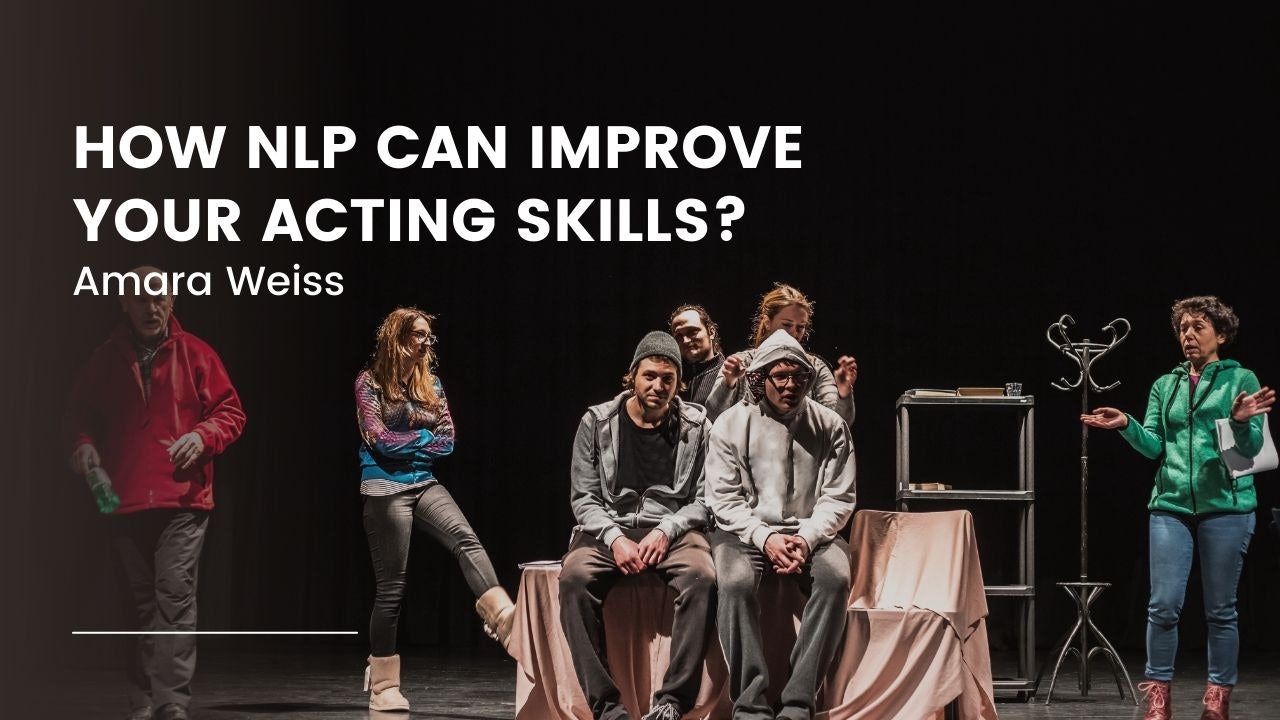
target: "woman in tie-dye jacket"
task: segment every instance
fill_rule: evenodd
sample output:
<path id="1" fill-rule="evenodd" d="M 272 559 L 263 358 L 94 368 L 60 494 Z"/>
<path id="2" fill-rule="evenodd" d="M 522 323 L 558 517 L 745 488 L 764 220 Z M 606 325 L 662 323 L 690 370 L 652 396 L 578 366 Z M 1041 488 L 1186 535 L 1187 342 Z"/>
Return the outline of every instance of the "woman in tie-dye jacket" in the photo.
<path id="1" fill-rule="evenodd" d="M 365 689 L 370 691 L 370 708 L 377 710 L 408 710 L 410 706 L 399 690 L 399 657 L 396 653 L 396 629 L 406 582 L 406 566 L 411 533 L 415 526 L 449 548 L 458 560 L 470 588 L 478 598 L 476 606 L 488 633 L 504 645 L 508 645 L 514 611 L 512 602 L 498 582 L 491 561 L 458 505 L 432 472 L 435 460 L 454 451 L 454 427 L 443 385 L 431 370 L 435 337 L 431 332 L 432 316 L 411 307 L 394 309 L 385 319 L 377 332 L 377 347 L 369 366 L 358 375 L 355 385 L 357 415 L 362 441 L 359 451 L 363 516 L 376 578 L 376 595 L 370 622 L 371 651 Z"/>

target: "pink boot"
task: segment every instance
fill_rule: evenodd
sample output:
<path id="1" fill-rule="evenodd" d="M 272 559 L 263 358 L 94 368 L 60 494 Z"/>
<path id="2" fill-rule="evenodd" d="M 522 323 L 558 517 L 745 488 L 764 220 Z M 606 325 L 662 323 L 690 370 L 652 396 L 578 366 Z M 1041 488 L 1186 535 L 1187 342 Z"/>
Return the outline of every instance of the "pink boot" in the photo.
<path id="1" fill-rule="evenodd" d="M 1170 683 L 1168 681 L 1148 680 L 1138 684 L 1138 690 L 1143 693 L 1146 704 L 1146 712 L 1142 720 L 1172 720 Z"/>
<path id="2" fill-rule="evenodd" d="M 1204 709 L 1201 716 L 1201 720 L 1228 720 L 1229 714 L 1228 710 L 1230 694 L 1233 686 L 1221 685 L 1210 682 L 1207 685 L 1203 700 Z"/>

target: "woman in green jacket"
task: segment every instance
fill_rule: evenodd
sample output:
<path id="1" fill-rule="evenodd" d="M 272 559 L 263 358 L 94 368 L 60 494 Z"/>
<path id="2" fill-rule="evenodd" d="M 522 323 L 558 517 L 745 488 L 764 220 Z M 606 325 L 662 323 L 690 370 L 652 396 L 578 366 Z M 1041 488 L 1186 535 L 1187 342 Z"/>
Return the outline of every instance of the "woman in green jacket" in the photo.
<path id="1" fill-rule="evenodd" d="M 1229 694 L 1237 679 L 1238 634 L 1237 619 L 1237 587 L 1244 556 L 1255 526 L 1256 495 L 1251 475 L 1234 479 L 1220 458 L 1216 440 L 1216 420 L 1229 417 L 1237 449 L 1246 456 L 1256 455 L 1262 447 L 1263 417 L 1275 401 L 1275 391 L 1260 385 L 1255 375 L 1235 361 L 1219 359 L 1219 350 L 1234 338 L 1240 322 L 1232 310 L 1213 295 L 1178 300 L 1172 307 L 1171 322 L 1186 361 L 1154 382 L 1143 422 L 1112 407 L 1102 407 L 1080 418 L 1091 427 L 1115 429 L 1143 456 L 1161 459 L 1149 505 L 1150 598 L 1148 608 L 1146 681 L 1139 686 L 1147 696 L 1147 720 L 1170 718 L 1169 683 L 1172 678 L 1178 638 L 1178 622 L 1193 558 L 1198 545 L 1208 634 L 1208 678 L 1202 718 L 1227 718 Z"/>

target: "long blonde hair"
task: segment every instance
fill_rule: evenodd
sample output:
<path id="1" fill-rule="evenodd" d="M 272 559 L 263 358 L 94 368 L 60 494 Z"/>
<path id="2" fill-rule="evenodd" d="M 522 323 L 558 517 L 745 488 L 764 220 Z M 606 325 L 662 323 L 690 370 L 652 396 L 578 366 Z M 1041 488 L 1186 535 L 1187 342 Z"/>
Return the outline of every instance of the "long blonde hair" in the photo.
<path id="1" fill-rule="evenodd" d="M 755 318 L 755 330 L 751 343 L 751 347 L 758 347 L 768 336 L 768 325 L 776 314 L 790 305 L 797 305 L 806 311 L 809 318 L 809 327 L 806 332 L 805 339 L 812 332 L 813 312 L 813 304 L 805 295 L 795 288 L 789 285 L 776 282 L 774 288 L 761 297 L 759 305 Z"/>
<path id="2" fill-rule="evenodd" d="M 376 348 L 368 368 L 386 400 L 397 402 L 411 400 L 425 406 L 432 411 L 439 411 L 443 404 L 435 390 L 435 377 L 430 370 L 436 356 L 429 345 L 422 359 L 410 366 L 411 358 L 408 341 L 413 325 L 420 318 L 431 324 L 436 318 L 411 306 L 397 308 L 390 312 L 378 328 L 376 335 Z M 402 380 L 408 373 L 408 382 Z"/>

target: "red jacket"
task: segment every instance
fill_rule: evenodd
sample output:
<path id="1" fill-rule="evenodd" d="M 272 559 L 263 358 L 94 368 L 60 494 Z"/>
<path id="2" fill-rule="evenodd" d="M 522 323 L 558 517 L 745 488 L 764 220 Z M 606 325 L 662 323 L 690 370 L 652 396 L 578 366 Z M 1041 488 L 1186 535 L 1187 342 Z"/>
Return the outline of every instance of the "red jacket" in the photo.
<path id="1" fill-rule="evenodd" d="M 213 458 L 239 437 L 246 419 L 237 394 L 218 355 L 207 343 L 184 331 L 175 317 L 169 316 L 169 336 L 161 342 L 152 363 L 150 397 L 145 399 L 138 361 L 127 321 L 117 328 L 106 342 L 97 348 L 82 371 L 72 393 L 68 422 L 74 439 L 72 450 L 87 442 L 93 444 L 121 502 L 115 513 L 127 513 L 156 508 L 213 509 Z M 181 471 L 168 458 L 167 447 L 192 430 L 201 436 L 205 449 L 199 461 Z"/>

